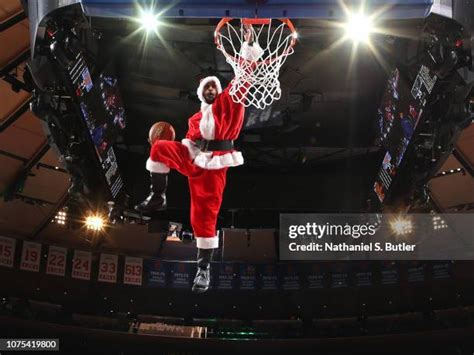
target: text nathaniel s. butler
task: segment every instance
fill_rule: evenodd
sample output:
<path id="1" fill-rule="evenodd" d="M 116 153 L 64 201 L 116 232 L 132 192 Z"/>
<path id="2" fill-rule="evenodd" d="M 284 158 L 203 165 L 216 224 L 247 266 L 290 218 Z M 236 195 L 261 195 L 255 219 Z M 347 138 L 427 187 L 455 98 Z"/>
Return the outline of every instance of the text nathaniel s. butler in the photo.
<path id="1" fill-rule="evenodd" d="M 328 223 L 320 224 L 314 222 L 300 225 L 290 225 L 288 229 L 288 236 L 290 240 L 288 247 L 289 252 L 375 252 L 412 252 L 416 249 L 416 244 L 412 244 L 405 241 L 381 242 L 382 241 L 370 241 L 370 237 L 375 235 L 378 227 L 374 224 L 343 224 L 345 225 Z M 364 242 L 358 239 L 364 237 Z"/>

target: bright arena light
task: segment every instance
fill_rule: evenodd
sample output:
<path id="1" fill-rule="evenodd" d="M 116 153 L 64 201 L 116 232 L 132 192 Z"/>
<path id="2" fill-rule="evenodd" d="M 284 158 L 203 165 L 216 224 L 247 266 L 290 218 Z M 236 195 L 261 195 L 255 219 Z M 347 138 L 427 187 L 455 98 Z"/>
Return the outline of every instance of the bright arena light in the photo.
<path id="1" fill-rule="evenodd" d="M 400 236 L 405 235 L 407 235 L 411 233 L 413 229 L 413 225 L 410 219 L 402 217 L 397 217 L 392 221 L 390 222 L 390 226 L 393 233 Z"/>
<path id="2" fill-rule="evenodd" d="M 448 227 L 445 221 L 439 216 L 435 216 L 432 218 L 433 224 L 433 229 L 435 230 L 444 229 Z"/>
<path id="3" fill-rule="evenodd" d="M 58 212 L 53 221 L 54 222 L 58 223 L 56 224 L 60 224 L 64 225 L 66 224 L 66 220 L 67 214 L 64 210 Z"/>
<path id="4" fill-rule="evenodd" d="M 374 30 L 373 20 L 368 16 L 364 15 L 364 14 L 362 12 L 349 14 L 348 20 L 345 25 L 346 37 L 350 38 L 355 42 L 362 42 L 366 43 L 369 41 L 370 35 Z"/>
<path id="5" fill-rule="evenodd" d="M 96 215 L 91 215 L 86 218 L 85 223 L 86 227 L 91 230 L 97 231 L 101 231 L 104 227 L 105 223 L 104 219 L 100 216 Z"/>
<path id="6" fill-rule="evenodd" d="M 152 11 L 141 11 L 141 15 L 139 19 L 139 21 L 141 24 L 141 29 L 143 29 L 148 33 L 153 32 L 151 31 L 156 32 L 158 27 L 160 23 L 158 20 L 158 15 L 153 13 Z"/>

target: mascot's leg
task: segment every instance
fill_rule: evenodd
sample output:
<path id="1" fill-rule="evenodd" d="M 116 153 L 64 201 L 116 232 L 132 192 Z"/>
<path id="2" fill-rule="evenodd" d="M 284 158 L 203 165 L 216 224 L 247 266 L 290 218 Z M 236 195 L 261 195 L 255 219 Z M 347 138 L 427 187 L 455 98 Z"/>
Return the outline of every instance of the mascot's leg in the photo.
<path id="1" fill-rule="evenodd" d="M 189 164 L 189 154 L 186 147 L 178 142 L 173 141 L 157 140 L 152 146 L 149 159 L 147 161 L 146 168 L 150 173 L 150 192 L 147 198 L 142 202 L 134 207 L 136 211 L 143 213 L 149 213 L 166 209 L 166 192 L 168 180 L 168 174 L 171 167 L 187 175 L 186 170 Z"/>
<path id="2" fill-rule="evenodd" d="M 214 249 L 208 249 L 198 248 L 197 259 L 197 272 L 195 278 L 193 282 L 192 291 L 196 293 L 202 293 L 207 291 L 209 287 L 210 281 L 210 263 L 212 260 Z"/>
<path id="3" fill-rule="evenodd" d="M 167 208 L 166 201 L 166 194 L 168 175 L 167 173 L 158 173 L 150 172 L 150 192 L 148 196 L 144 201 L 139 204 L 135 206 L 135 210 L 141 213 L 148 213 L 163 210 Z"/>
<path id="4" fill-rule="evenodd" d="M 189 182 L 191 197 L 191 222 L 196 240 L 198 249 L 197 256 L 197 272 L 192 287 L 192 291 L 196 293 L 202 293 L 208 290 L 210 283 L 210 265 L 212 258 L 214 249 L 218 247 L 219 241 L 216 232 L 216 226 L 218 213 L 220 209 L 223 194 L 226 182 L 226 176 L 227 168 L 216 170 L 205 170 L 199 175 L 195 177 L 189 177 Z"/>

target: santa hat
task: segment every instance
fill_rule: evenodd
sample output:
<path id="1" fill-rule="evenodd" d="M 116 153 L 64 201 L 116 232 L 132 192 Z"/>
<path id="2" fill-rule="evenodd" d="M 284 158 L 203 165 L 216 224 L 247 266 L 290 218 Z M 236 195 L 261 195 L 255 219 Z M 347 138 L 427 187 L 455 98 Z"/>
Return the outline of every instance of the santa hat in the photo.
<path id="1" fill-rule="evenodd" d="M 203 96 L 203 90 L 206 84 L 213 81 L 215 82 L 217 90 L 218 95 L 222 92 L 222 88 L 221 84 L 219 80 L 216 76 L 208 76 L 201 80 L 199 86 L 197 90 L 197 95 L 201 102 L 205 103 L 206 102 Z"/>

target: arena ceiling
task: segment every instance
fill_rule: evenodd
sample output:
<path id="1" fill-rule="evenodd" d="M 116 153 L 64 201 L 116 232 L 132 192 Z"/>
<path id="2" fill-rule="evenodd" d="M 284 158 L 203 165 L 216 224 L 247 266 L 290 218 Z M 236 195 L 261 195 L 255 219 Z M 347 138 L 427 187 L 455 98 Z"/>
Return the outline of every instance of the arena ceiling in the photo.
<path id="1" fill-rule="evenodd" d="M 13 77 L 23 78 L 25 60 L 29 54 L 29 27 L 20 2 L 8 0 L 0 3 L 0 64 L 2 80 L 0 80 L 0 155 L 0 234 L 25 237 L 33 236 L 41 228 L 48 223 L 51 217 L 64 201 L 66 197 L 69 184 L 69 175 L 61 168 L 57 153 L 50 149 L 40 121 L 29 109 L 29 102 L 31 98 L 31 93 L 13 88 L 9 81 Z"/>

